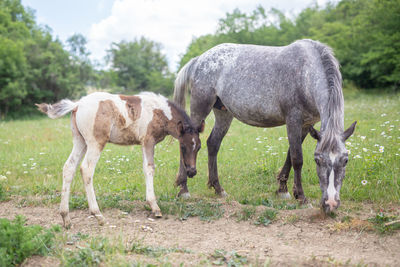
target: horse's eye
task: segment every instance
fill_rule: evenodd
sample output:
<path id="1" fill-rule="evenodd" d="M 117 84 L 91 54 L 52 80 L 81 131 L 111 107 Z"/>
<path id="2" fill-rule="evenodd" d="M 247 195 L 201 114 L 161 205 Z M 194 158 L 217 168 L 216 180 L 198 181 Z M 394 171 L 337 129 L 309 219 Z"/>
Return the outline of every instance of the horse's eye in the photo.
<path id="1" fill-rule="evenodd" d="M 319 158 L 314 158 L 315 161 L 317 165 L 320 165 L 321 162 Z"/>
<path id="2" fill-rule="evenodd" d="M 348 162 L 348 158 L 345 158 L 343 161 L 343 162 L 345 166 Z"/>

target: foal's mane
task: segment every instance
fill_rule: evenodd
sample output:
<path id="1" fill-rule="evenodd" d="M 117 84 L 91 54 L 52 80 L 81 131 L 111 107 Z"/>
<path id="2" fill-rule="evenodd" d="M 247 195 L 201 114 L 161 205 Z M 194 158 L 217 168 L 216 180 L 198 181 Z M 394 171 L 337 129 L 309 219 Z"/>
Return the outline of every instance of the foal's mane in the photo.
<path id="1" fill-rule="evenodd" d="M 180 119 L 185 127 L 185 131 L 191 133 L 195 132 L 196 131 L 194 126 L 190 118 L 185 111 L 181 108 L 175 103 L 169 100 L 168 99 L 168 104 L 174 109 L 176 110 L 181 117 Z"/>

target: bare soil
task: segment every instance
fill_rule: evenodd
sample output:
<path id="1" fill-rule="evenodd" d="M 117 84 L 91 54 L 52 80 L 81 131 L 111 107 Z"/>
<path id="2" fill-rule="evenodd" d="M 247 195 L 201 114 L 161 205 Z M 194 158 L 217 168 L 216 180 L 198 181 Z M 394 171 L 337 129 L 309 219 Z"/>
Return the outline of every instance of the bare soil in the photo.
<path id="1" fill-rule="evenodd" d="M 323 216 L 318 208 L 309 208 L 293 210 L 280 210 L 278 217 L 271 225 L 265 226 L 254 225 L 254 220 L 237 222 L 237 217 L 233 215 L 242 209 L 241 205 L 235 202 L 223 203 L 224 212 L 224 217 L 214 221 L 208 222 L 193 218 L 182 220 L 172 215 L 156 220 L 148 219 L 149 213 L 139 208 L 128 214 L 116 209 L 103 210 L 103 214 L 108 222 L 103 226 L 99 226 L 95 218 L 90 217 L 87 210 L 76 210 L 71 212 L 71 216 L 73 227 L 65 232 L 71 234 L 81 233 L 93 236 L 105 236 L 111 238 L 119 237 L 128 242 L 139 240 L 142 245 L 155 247 L 184 249 L 189 252 L 176 252 L 166 253 L 160 257 L 156 258 L 150 256 L 133 254 L 125 256 L 130 260 L 158 264 L 169 261 L 175 265 L 182 263 L 186 266 L 199 265 L 209 265 L 213 263 L 219 263 L 212 256 L 216 250 L 223 250 L 227 252 L 226 261 L 229 261 L 229 253 L 234 251 L 238 254 L 247 258 L 247 264 L 257 265 L 284 266 L 300 266 L 358 265 L 385 266 L 400 266 L 400 231 L 387 235 L 382 235 L 372 230 L 372 225 L 365 219 L 374 215 L 370 208 L 364 207 L 360 210 L 354 211 L 349 222 L 342 223 L 340 219 L 346 213 L 339 211 L 335 219 Z M 17 201 L 11 201 L 0 203 L 0 217 L 12 219 L 19 214 L 25 215 L 28 224 L 38 224 L 46 227 L 62 223 L 57 205 L 49 206 L 18 207 Z M 23 266 L 53 266 L 60 263 L 54 258 L 36 256 L 27 260 Z M 395 207 L 393 210 L 397 215 L 400 211 L 400 207 Z M 68 245 L 73 250 L 74 245 Z"/>

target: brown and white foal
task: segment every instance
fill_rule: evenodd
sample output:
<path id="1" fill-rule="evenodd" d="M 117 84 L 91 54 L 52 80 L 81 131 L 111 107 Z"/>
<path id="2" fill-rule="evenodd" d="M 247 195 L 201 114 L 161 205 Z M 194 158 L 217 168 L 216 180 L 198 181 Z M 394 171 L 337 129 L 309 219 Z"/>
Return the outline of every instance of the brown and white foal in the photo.
<path id="1" fill-rule="evenodd" d="M 104 219 L 98 207 L 93 186 L 93 174 L 101 152 L 107 142 L 122 145 L 142 145 L 143 161 L 143 169 L 146 180 L 146 199 L 156 217 L 162 217 L 160 209 L 157 204 L 153 186 L 153 179 L 155 167 L 154 162 L 154 148 L 156 144 L 164 139 L 166 135 L 170 135 L 179 140 L 181 157 L 188 176 L 193 177 L 196 173 L 196 159 L 200 146 L 199 132 L 204 130 L 204 120 L 199 127 L 194 127 L 188 116 L 184 111 L 162 96 L 151 93 L 143 93 L 133 96 L 115 95 L 107 93 L 97 92 L 84 97 L 75 103 L 66 99 L 52 105 L 43 103 L 37 105 L 39 110 L 46 114 L 51 118 L 58 118 L 72 111 L 71 124 L 73 139 L 73 149 L 63 168 L 63 184 L 60 208 L 60 213 L 63 219 L 64 227 L 68 228 L 71 224 L 69 213 L 69 204 L 70 186 L 79 162 L 83 159 L 80 170 L 85 188 L 89 206 L 89 211 L 97 218 L 100 225 L 104 224 Z"/>

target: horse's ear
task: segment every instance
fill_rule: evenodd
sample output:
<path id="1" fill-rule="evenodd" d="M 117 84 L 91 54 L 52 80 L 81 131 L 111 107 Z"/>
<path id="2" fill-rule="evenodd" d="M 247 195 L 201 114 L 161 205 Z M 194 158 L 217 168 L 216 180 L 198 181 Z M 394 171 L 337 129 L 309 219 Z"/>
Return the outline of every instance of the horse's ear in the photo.
<path id="1" fill-rule="evenodd" d="M 309 131 L 311 136 L 315 139 L 319 141 L 321 139 L 321 135 L 319 131 L 317 130 L 312 126 L 310 126 Z"/>
<path id="2" fill-rule="evenodd" d="M 198 132 L 201 133 L 204 131 L 205 126 L 205 122 L 203 119 L 199 127 L 198 128 Z"/>
<path id="3" fill-rule="evenodd" d="M 184 127 L 182 121 L 179 121 L 177 124 L 177 128 L 178 136 L 181 137 L 184 133 Z"/>
<path id="4" fill-rule="evenodd" d="M 355 121 L 348 129 L 344 131 L 342 137 L 343 135 L 343 140 L 346 140 L 354 133 L 355 127 L 357 123 L 357 121 Z"/>

